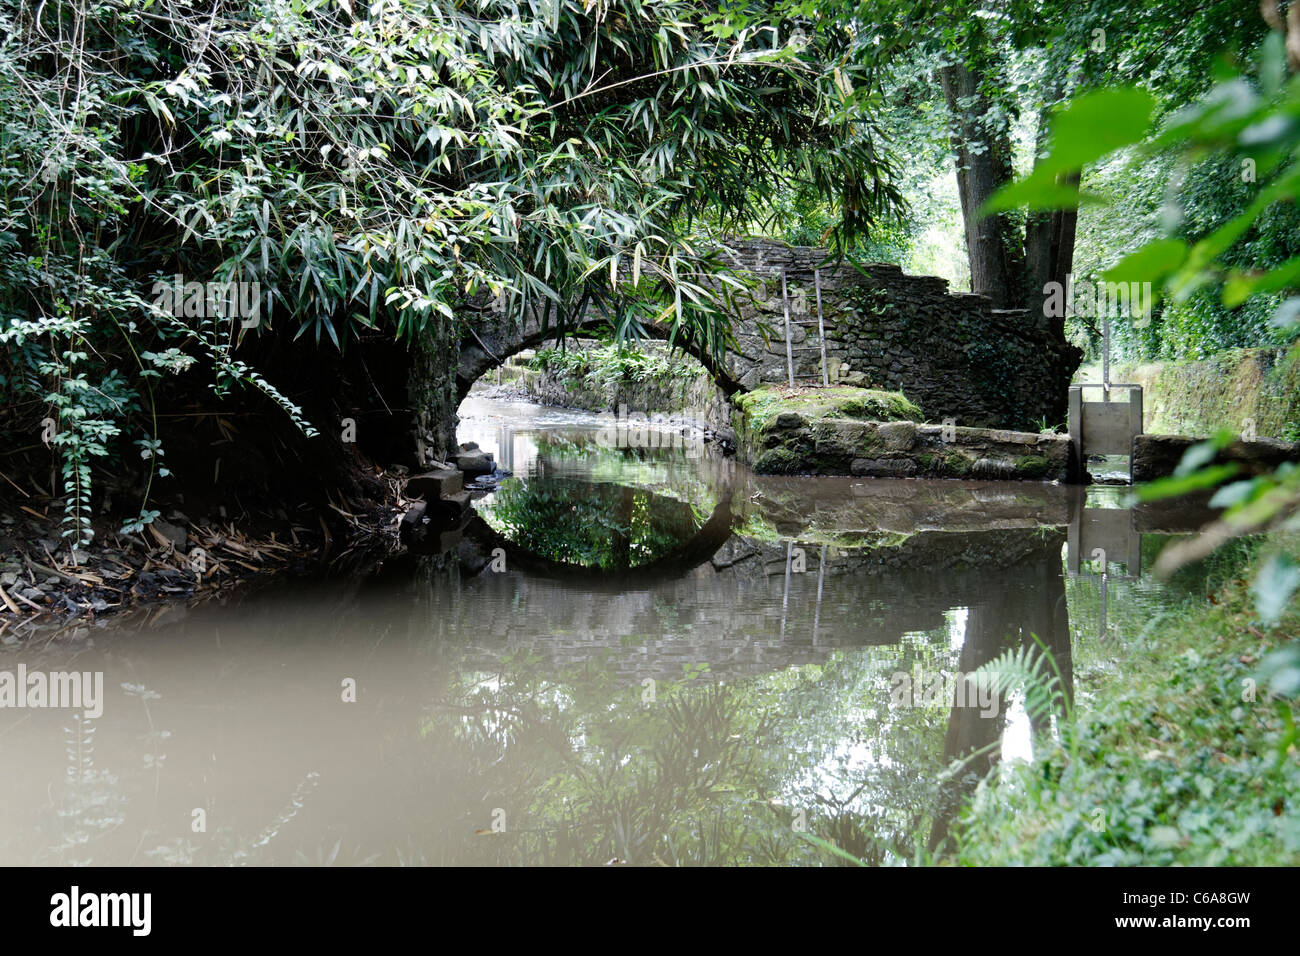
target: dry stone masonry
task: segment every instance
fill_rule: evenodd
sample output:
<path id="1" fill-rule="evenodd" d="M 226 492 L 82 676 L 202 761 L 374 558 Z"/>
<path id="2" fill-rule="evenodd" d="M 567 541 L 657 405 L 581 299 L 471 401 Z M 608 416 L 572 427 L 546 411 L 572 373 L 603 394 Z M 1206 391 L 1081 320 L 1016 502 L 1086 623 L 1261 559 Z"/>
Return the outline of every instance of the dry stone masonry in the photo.
<path id="1" fill-rule="evenodd" d="M 1053 338 L 1044 317 L 1025 310 L 995 310 L 984 296 L 950 293 L 946 279 L 906 275 L 898 266 L 879 264 L 860 266 L 847 262 L 821 267 L 828 253 L 823 249 L 787 246 L 761 239 L 733 242 L 731 258 L 737 269 L 770 277 L 768 295 L 742 307 L 735 328 L 739 351 L 728 355 L 728 373 L 744 388 L 787 381 L 784 317 L 780 274 L 784 270 L 793 326 L 793 358 L 798 382 L 821 383 L 815 283 L 819 267 L 830 382 L 901 391 L 934 423 L 951 417 L 959 425 L 993 428 L 1036 429 L 1036 423 L 1059 424 L 1065 421 L 1066 388 L 1080 356 L 1076 348 Z"/>
<path id="2" fill-rule="evenodd" d="M 833 412 L 796 422 L 793 414 L 759 427 L 745 420 L 750 411 L 730 417 L 743 456 L 761 472 L 795 474 L 851 474 L 876 477 L 993 477 L 1044 480 L 1064 479 L 1068 439 L 1040 433 L 1040 427 L 1065 423 L 1067 387 L 1080 358 L 1078 350 L 1054 336 L 1045 317 L 1025 310 L 995 310 L 983 296 L 951 293 L 943 278 L 905 275 L 899 266 L 828 261 L 827 250 L 753 239 L 732 241 L 723 252 L 734 271 L 753 280 L 752 294 L 738 297 L 731 323 L 735 344 L 720 361 L 696 353 L 723 398 L 740 410 L 747 407 L 742 399 L 787 382 L 791 364 L 798 385 L 821 386 L 823 332 L 829 384 L 877 391 L 907 404 L 907 414 L 846 416 Z M 553 338 L 555 330 L 533 315 L 523 322 L 481 299 L 459 346 L 455 388 L 463 398 L 475 381 L 516 354 Z M 569 331 L 578 332 L 604 325 L 605 317 L 590 309 Z M 880 428 L 877 420 L 912 420 L 905 444 L 901 427 Z M 724 415 L 709 426 L 722 433 L 727 428 Z M 786 310 L 790 312 L 790 342 L 786 340 Z M 672 414 L 677 409 L 644 409 Z"/>
<path id="3" fill-rule="evenodd" d="M 1074 347 L 1053 338 L 1043 317 L 1024 310 L 995 310 L 984 296 L 949 293 L 946 279 L 905 275 L 898 266 L 841 263 L 821 267 L 822 307 L 831 382 L 900 391 L 921 407 L 926 420 L 937 423 L 949 418 L 960 426 L 1029 429 L 1045 419 L 1048 425 L 1064 424 L 1067 386 L 1080 356 Z M 814 273 L 827 258 L 827 250 L 753 239 L 731 241 L 727 253 L 735 270 L 768 278 L 751 301 L 742 301 L 732 323 L 737 345 L 719 366 L 698 355 L 727 396 L 764 383 L 785 383 L 787 375 L 780 274 L 784 269 L 792 316 L 792 351 L 797 379 L 805 385 L 822 382 Z M 478 378 L 521 350 L 540 346 L 551 334 L 535 316 L 524 323 L 484 307 L 461 343 L 456 383 L 462 397 Z M 582 319 L 578 327 L 592 328 L 605 321 L 594 313 Z"/>

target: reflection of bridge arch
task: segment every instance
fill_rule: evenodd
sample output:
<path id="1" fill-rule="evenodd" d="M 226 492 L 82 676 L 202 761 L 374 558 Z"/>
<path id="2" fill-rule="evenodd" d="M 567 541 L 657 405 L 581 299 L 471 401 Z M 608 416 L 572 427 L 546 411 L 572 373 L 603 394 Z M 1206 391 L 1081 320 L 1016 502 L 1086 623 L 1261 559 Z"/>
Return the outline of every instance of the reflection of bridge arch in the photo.
<path id="1" fill-rule="evenodd" d="M 897 547 L 872 548 L 826 556 L 809 547 L 805 573 L 787 575 L 787 543 L 735 536 L 709 560 L 681 574 L 638 579 L 636 570 L 614 579 L 592 570 L 577 581 L 566 572 L 561 578 L 535 574 L 508 556 L 505 574 L 485 570 L 488 554 L 477 541 L 463 543 L 458 566 L 442 570 L 474 597 L 464 605 L 473 622 L 473 640 L 459 642 L 467 657 L 488 670 L 507 648 L 526 647 L 548 674 L 557 676 L 600 655 L 607 669 L 624 681 L 680 676 L 684 664 L 707 662 L 713 675 L 725 679 L 759 675 L 811 663 L 823 664 L 834 655 L 861 648 L 894 646 L 905 655 L 905 636 L 942 630 L 946 636 L 957 621 L 948 613 L 955 608 L 988 608 L 967 621 L 966 639 L 977 659 L 963 661 L 963 669 L 974 669 L 1008 646 L 1019 646 L 1025 630 L 1038 634 L 1054 650 L 1068 655 L 1068 630 L 1063 617 L 1062 533 L 1015 529 L 964 533 L 924 532 Z"/>
<path id="2" fill-rule="evenodd" d="M 730 494 L 723 494 L 706 521 L 693 536 L 654 560 L 632 568 L 620 569 L 590 568 L 547 558 L 522 548 L 489 526 L 481 517 L 475 516 L 465 530 L 466 539 L 478 545 L 487 556 L 500 547 L 505 553 L 507 568 L 542 577 L 581 582 L 584 586 L 620 590 L 630 584 L 647 585 L 681 577 L 710 560 L 731 538 L 734 521 Z"/>

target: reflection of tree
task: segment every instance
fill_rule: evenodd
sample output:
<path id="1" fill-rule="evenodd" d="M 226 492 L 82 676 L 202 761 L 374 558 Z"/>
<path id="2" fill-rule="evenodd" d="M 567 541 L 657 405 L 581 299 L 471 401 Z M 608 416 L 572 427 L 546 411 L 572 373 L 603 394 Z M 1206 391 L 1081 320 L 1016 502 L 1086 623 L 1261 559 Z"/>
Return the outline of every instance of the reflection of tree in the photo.
<path id="1" fill-rule="evenodd" d="M 650 702 L 642 685 L 621 683 L 599 659 L 544 680 L 526 651 L 506 658 L 499 673 L 468 675 L 432 702 L 422 730 L 421 766 L 468 785 L 432 789 L 429 823 L 433 830 L 416 838 L 423 847 L 439 847 L 437 861 L 416 850 L 403 854 L 411 862 L 602 864 L 614 859 L 634 864 L 696 865 L 822 863 L 829 858 L 798 835 L 801 826 L 873 863 L 908 860 L 934 802 L 946 713 L 940 708 L 893 709 L 889 705 L 890 672 L 899 667 L 899 647 L 878 647 L 839 654 L 826 666 L 811 665 L 721 684 L 696 671 L 677 682 L 660 681 Z M 950 657 L 946 629 L 923 640 L 919 653 L 926 661 Z M 866 764 L 845 753 L 846 736 L 873 752 Z M 505 832 L 489 832 L 491 813 L 498 807 L 505 812 Z"/>
<path id="2" fill-rule="evenodd" d="M 617 688 L 599 664 L 574 670 L 561 687 L 527 677 L 527 661 L 495 678 L 465 687 L 460 698 L 434 702 L 425 737 L 439 752 L 436 759 L 455 765 L 468 759 L 478 771 L 477 785 L 486 796 L 476 812 L 483 828 L 493 807 L 504 810 L 505 832 L 470 836 L 468 827 L 449 834 L 449 854 L 462 862 L 546 864 L 602 864 L 614 859 L 637 864 L 711 864 L 742 861 L 747 840 L 755 829 L 781 827 L 769 808 L 753 799 L 767 770 L 751 742 L 770 733 L 770 719 L 750 711 L 734 689 L 699 677 L 657 687 L 654 702 L 643 700 L 641 686 Z"/>
<path id="3" fill-rule="evenodd" d="M 549 559 L 585 567 L 623 569 L 644 565 L 662 556 L 697 532 L 701 523 L 693 508 L 683 503 L 621 485 L 592 484 L 572 479 L 545 478 L 523 481 L 509 478 L 497 491 L 483 514 L 490 524 L 524 550 Z"/>
<path id="4" fill-rule="evenodd" d="M 1027 652 L 1030 662 L 1045 654 L 1052 662 L 1049 671 L 1044 664 L 1042 672 L 1059 674 L 1061 699 L 1067 705 L 1073 700 L 1073 665 L 1067 602 L 1059 546 L 1049 543 L 1041 553 L 1019 564 L 1014 572 L 1028 586 L 1019 598 L 1011 601 L 1005 591 L 991 593 L 987 600 L 969 612 L 958 672 L 969 675 L 994 660 L 1005 650 L 1019 646 Z M 930 851 L 939 851 L 947 840 L 953 815 L 983 777 L 995 766 L 1000 756 L 1000 742 L 1006 723 L 1007 698 L 1002 694 L 995 713 L 986 715 L 977 707 L 953 706 L 944 745 L 944 760 L 951 761 L 929 841 Z M 1039 739 L 1052 731 L 1044 713 L 1029 712 L 1032 734 Z"/>
<path id="5" fill-rule="evenodd" d="M 597 434 L 588 429 L 532 433 L 538 452 L 538 474 L 548 477 L 579 478 L 593 482 L 625 485 L 696 506 L 704 513 L 716 503 L 720 485 L 728 482 L 732 462 L 713 453 L 691 458 L 679 447 L 611 447 L 598 441 Z"/>
<path id="6" fill-rule="evenodd" d="M 919 666 L 928 673 L 948 669 L 954 661 L 947 626 L 907 637 L 900 644 L 837 653 L 822 667 L 805 668 L 804 677 L 784 692 L 780 710 L 791 718 L 783 727 L 787 757 L 786 800 L 790 806 L 808 808 L 808 833 L 832 843 L 868 864 L 905 862 L 916 855 L 917 834 L 923 834 L 934 807 L 944 764 L 941 749 L 947 712 L 936 706 L 899 707 L 891 705 L 892 674 Z M 835 858 L 819 854 L 817 862 L 838 862 Z"/>

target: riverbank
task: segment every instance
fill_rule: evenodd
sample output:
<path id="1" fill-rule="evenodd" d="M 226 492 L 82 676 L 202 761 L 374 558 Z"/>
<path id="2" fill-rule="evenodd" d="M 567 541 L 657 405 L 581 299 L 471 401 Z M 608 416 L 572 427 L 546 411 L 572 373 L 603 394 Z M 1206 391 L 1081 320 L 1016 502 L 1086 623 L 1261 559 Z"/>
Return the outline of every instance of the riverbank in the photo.
<path id="1" fill-rule="evenodd" d="M 1262 662 L 1300 633 L 1300 610 L 1293 603 L 1276 625 L 1268 628 L 1259 620 L 1247 582 L 1255 578 L 1264 546 L 1238 542 L 1225 548 L 1230 580 L 1218 592 L 1144 624 L 1134 618 L 1116 654 L 1105 654 L 1091 667 L 1077 669 L 1074 713 L 1034 762 L 1008 765 L 980 784 L 963 815 L 951 861 L 963 865 L 1300 865 L 1300 758 L 1296 746 L 1296 701 L 1270 700 Z M 1300 556 L 1300 538 L 1275 542 L 1293 557 Z"/>
<path id="2" fill-rule="evenodd" d="M 582 410 L 625 417 L 635 416 L 656 424 L 681 424 L 701 430 L 705 441 L 717 441 L 726 449 L 734 444 L 728 399 L 707 371 L 694 359 L 657 342 L 640 343 L 634 350 L 580 339 L 562 349 L 548 348 L 519 356 L 499 369 L 497 387 L 511 391 L 486 394 L 505 395 L 516 394 L 542 405 Z"/>
<path id="3" fill-rule="evenodd" d="M 304 504 L 289 512 L 282 508 L 245 512 L 238 516 L 214 515 L 192 519 L 174 507 L 137 530 L 124 533 L 119 522 L 96 520 L 91 542 L 72 551 L 61 536 L 58 504 L 37 499 L 0 518 L 0 643 L 14 643 L 37 630 L 70 626 L 135 607 L 202 601 L 229 594 L 235 588 L 286 574 L 309 575 L 327 563 L 353 560 L 366 564 L 369 555 L 392 553 L 398 546 L 398 525 L 405 502 L 394 479 L 385 479 L 391 491 L 391 507 L 375 507 L 359 514 L 333 504 L 328 512 Z"/>
<path id="4" fill-rule="evenodd" d="M 1285 349 L 1231 349 L 1201 360 L 1139 363 L 1119 362 L 1112 364 L 1110 380 L 1143 386 L 1144 430 L 1150 434 L 1171 434 L 1207 437 L 1222 429 L 1244 434 L 1293 441 L 1300 439 L 1300 362 L 1287 362 Z M 1100 382 L 1102 373 L 1097 365 L 1079 369 L 1075 382 Z"/>

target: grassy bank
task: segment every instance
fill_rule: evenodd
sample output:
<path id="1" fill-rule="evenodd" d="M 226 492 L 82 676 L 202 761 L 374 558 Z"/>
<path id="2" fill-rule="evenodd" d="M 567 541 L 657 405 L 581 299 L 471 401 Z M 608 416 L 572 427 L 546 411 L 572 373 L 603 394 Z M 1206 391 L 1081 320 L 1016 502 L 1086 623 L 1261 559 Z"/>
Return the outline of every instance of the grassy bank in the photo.
<path id="1" fill-rule="evenodd" d="M 1295 441 L 1300 437 L 1300 362 L 1287 362 L 1284 349 L 1230 349 L 1198 361 L 1171 361 L 1142 364 L 1118 363 L 1112 366 L 1111 380 L 1143 385 L 1145 430 L 1150 433 L 1207 436 L 1223 428 L 1236 432 L 1254 430 L 1257 435 Z M 1100 367 L 1081 368 L 1075 381 L 1101 381 Z"/>
<path id="2" fill-rule="evenodd" d="M 622 348 L 615 344 L 580 341 L 565 349 L 549 348 L 538 351 L 530 363 L 531 367 L 573 381 L 575 385 L 595 390 L 604 390 L 626 385 L 651 383 L 661 385 L 688 381 L 707 374 L 697 363 L 684 360 L 656 343 L 643 343 L 640 348 Z"/>
<path id="3" fill-rule="evenodd" d="M 626 412 L 693 422 L 711 431 L 727 430 L 729 405 L 707 370 L 693 358 L 660 342 L 641 342 L 634 348 L 581 340 L 563 349 L 541 349 L 519 371 L 519 379 L 532 399 L 543 404 L 606 413 Z"/>
<path id="4" fill-rule="evenodd" d="M 1247 584 L 1258 568 L 1252 567 L 1231 579 L 1208 604 L 1198 599 L 1118 644 L 1117 651 L 1080 672 L 1072 717 L 1061 721 L 1056 739 L 1044 742 L 1034 763 L 1010 765 L 978 787 L 959 827 L 955 862 L 968 865 L 1300 865 L 1300 759 L 1295 732 L 1296 702 L 1269 700 L 1259 665 L 1269 653 L 1300 635 L 1300 610 L 1293 604 L 1273 628 L 1259 622 Z M 1300 553 L 1300 542 L 1293 538 L 1280 545 L 1292 555 Z"/>

